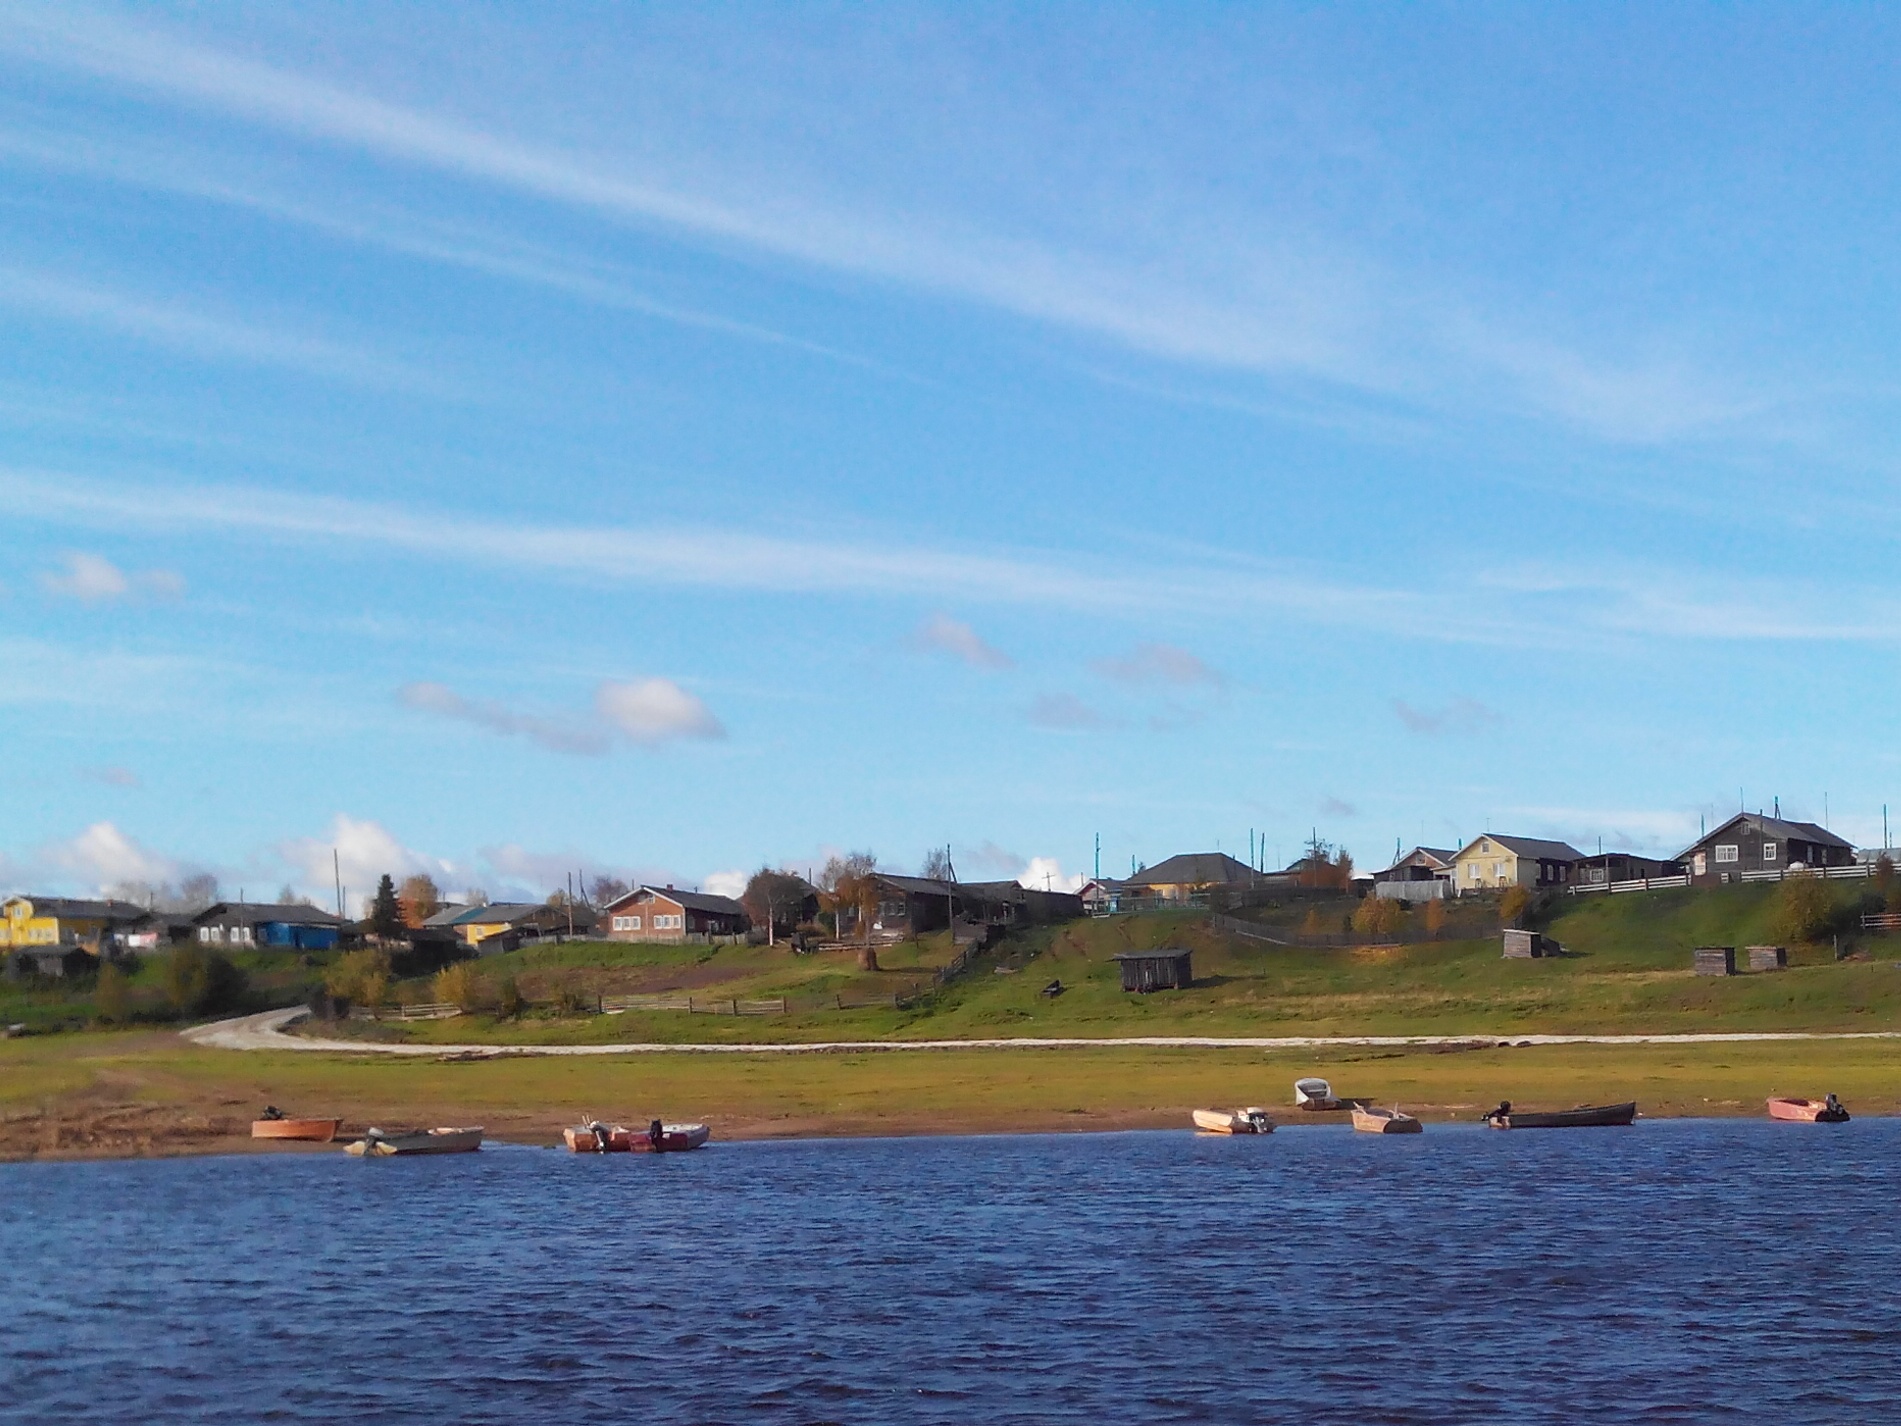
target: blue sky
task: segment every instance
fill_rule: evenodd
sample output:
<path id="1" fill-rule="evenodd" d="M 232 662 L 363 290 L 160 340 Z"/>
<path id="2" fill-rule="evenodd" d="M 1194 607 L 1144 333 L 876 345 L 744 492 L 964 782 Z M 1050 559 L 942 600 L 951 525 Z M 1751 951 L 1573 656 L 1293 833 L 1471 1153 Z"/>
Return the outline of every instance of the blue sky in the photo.
<path id="1" fill-rule="evenodd" d="M 544 893 L 571 867 L 719 887 L 761 861 L 802 867 L 859 846 L 904 870 L 949 841 L 964 875 L 1065 878 L 1173 853 L 1264 843 L 1284 863 L 1313 827 L 1366 863 L 1492 829 L 1673 852 L 1742 798 L 1877 843 L 1895 772 L 1896 296 L 1897 19 L 1882 10 L 1808 7 L 493 7 L 211 4 L 175 7 L 8 6 L 0 22 L 0 806 L 0 884 L 72 890 L 212 869 L 229 888 L 328 890 L 332 847 L 357 892 L 379 871 L 431 870 L 446 887 Z"/>

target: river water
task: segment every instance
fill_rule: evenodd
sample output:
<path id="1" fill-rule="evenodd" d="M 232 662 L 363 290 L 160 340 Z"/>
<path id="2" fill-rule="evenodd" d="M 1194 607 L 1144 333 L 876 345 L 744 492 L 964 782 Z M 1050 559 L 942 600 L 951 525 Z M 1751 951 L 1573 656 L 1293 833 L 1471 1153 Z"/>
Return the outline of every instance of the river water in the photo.
<path id="1" fill-rule="evenodd" d="M 1644 1122 L 1629 1130 L 1502 1133 L 1440 1125 L 1404 1140 L 1303 1127 L 1252 1140 L 1165 1133 L 719 1144 L 689 1155 L 596 1158 L 501 1145 L 455 1159 L 359 1161 L 338 1154 L 0 1166 L 0 1420 L 30 1422 L 1079 1422 L 1901 1422 L 1901 1240 L 1894 1208 L 1901 1122 L 1865 1120 L 1838 1127 L 1742 1122 Z"/>

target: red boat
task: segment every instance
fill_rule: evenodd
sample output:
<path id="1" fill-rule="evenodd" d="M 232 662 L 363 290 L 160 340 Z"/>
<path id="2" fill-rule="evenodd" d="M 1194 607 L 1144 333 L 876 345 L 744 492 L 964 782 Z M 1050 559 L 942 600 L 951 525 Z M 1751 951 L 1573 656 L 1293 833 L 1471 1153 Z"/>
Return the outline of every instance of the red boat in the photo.
<path id="1" fill-rule="evenodd" d="M 603 1124 L 597 1121 L 564 1130 L 564 1139 L 570 1150 L 576 1153 L 660 1152 L 677 1152 L 695 1149 L 705 1144 L 710 1136 L 710 1128 L 704 1124 L 665 1124 L 656 1120 L 645 1130 L 633 1130 L 624 1126 Z"/>
<path id="2" fill-rule="evenodd" d="M 1776 1097 L 1767 1099 L 1767 1106 L 1770 1117 L 1784 1121 L 1819 1123 L 1840 1123 L 1849 1121 L 1849 1113 L 1834 1094 L 1830 1094 L 1823 1100 Z"/>

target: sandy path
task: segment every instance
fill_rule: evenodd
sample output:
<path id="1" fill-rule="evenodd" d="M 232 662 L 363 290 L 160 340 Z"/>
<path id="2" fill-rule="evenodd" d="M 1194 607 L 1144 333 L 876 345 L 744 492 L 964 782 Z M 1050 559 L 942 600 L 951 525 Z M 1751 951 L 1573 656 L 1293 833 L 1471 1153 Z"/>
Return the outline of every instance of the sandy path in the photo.
<path id="1" fill-rule="evenodd" d="M 1847 1032 L 1753 1032 L 1599 1035 L 1257 1037 L 1157 1036 L 1102 1038 L 1021 1038 L 697 1044 L 643 1043 L 587 1045 L 393 1044 L 288 1035 L 283 1028 L 307 1016 L 307 1009 L 292 1008 L 214 1022 L 183 1030 L 182 1036 L 196 1045 L 235 1050 L 290 1050 L 439 1057 L 572 1056 L 647 1054 L 780 1054 L 989 1049 L 1079 1049 L 1121 1047 L 1285 1050 L 1366 1047 L 1470 1046 L 1491 1043 L 1519 1045 L 1696 1045 L 1728 1043 L 1898 1039 L 1901 1031 Z"/>

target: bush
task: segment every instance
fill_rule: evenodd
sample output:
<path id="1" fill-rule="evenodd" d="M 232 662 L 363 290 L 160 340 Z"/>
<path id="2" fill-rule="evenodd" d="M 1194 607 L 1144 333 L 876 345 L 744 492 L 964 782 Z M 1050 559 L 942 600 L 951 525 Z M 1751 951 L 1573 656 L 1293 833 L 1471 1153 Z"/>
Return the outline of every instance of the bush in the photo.
<path id="1" fill-rule="evenodd" d="M 1447 920 L 1447 911 L 1443 899 L 1434 899 L 1427 902 L 1423 914 L 1423 926 L 1427 935 L 1436 936 L 1444 930 Z"/>
<path id="2" fill-rule="evenodd" d="M 108 962 L 100 968 L 94 994 L 96 1016 L 102 1024 L 123 1024 L 128 1018 L 130 1000 L 126 974 L 119 966 Z"/>
<path id="3" fill-rule="evenodd" d="M 390 977 L 390 959 L 387 951 L 378 946 L 344 953 L 325 972 L 324 985 L 333 997 L 375 1010 L 387 1000 Z"/>
<path id="4" fill-rule="evenodd" d="M 565 980 L 556 987 L 553 999 L 553 1009 L 558 1016 L 580 1016 L 594 1014 L 598 1007 L 597 999 L 573 982 Z"/>
<path id="5" fill-rule="evenodd" d="M 1772 935 L 1779 940 L 1791 942 L 1815 942 L 1829 932 L 1836 917 L 1833 898 L 1825 881 L 1811 874 L 1799 873 L 1787 876 L 1778 888 L 1771 915 Z"/>
<path id="6" fill-rule="evenodd" d="M 1514 885 L 1506 890 L 1501 897 L 1499 907 L 1501 922 L 1505 927 L 1519 927 L 1531 904 L 1531 895 L 1528 889 L 1522 886 Z"/>
<path id="7" fill-rule="evenodd" d="M 516 1018 L 522 1013 L 525 1003 L 515 976 L 511 974 L 504 976 L 497 988 L 497 1015 L 502 1018 Z"/>
<path id="8" fill-rule="evenodd" d="M 1405 916 L 1403 902 L 1368 894 L 1356 907 L 1351 918 L 1352 929 L 1359 934 L 1379 936 L 1395 934 L 1403 927 Z"/>
<path id="9" fill-rule="evenodd" d="M 190 1016 L 202 1015 L 231 1008 L 239 1002 L 248 986 L 246 975 L 222 953 L 197 944 L 187 943 L 176 948 L 166 956 L 162 974 L 162 983 L 168 1001 L 179 1014 Z"/>
<path id="10" fill-rule="evenodd" d="M 465 961 L 445 967 L 434 976 L 433 988 L 436 1001 L 453 1004 L 465 1014 L 474 1014 L 486 1007 L 490 999 L 488 982 L 478 974 L 473 963 Z"/>

